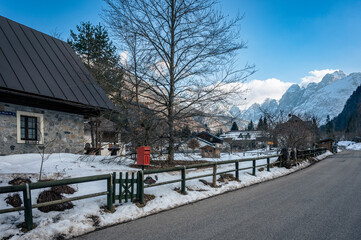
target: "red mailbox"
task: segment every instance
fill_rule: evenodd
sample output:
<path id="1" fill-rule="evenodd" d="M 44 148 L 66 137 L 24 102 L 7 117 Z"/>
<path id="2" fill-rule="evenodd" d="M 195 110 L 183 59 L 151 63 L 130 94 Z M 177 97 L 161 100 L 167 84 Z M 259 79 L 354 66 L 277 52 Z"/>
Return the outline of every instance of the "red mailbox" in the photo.
<path id="1" fill-rule="evenodd" d="M 138 148 L 137 153 L 137 165 L 145 165 L 149 166 L 150 164 L 150 147 L 148 146 L 142 146 Z"/>

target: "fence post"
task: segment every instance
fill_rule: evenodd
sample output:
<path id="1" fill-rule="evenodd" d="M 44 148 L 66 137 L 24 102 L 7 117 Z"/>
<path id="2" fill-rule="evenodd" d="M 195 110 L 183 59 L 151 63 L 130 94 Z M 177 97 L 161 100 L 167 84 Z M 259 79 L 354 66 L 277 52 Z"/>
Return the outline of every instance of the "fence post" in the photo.
<path id="1" fill-rule="evenodd" d="M 128 202 L 128 198 L 129 186 L 129 176 L 128 172 L 126 172 L 125 185 L 124 194 L 125 192 L 124 196 L 125 194 L 125 202 Z"/>
<path id="2" fill-rule="evenodd" d="M 119 174 L 119 204 L 123 203 L 122 202 L 122 195 L 123 189 L 122 191 L 123 185 L 123 175 L 121 171 Z"/>
<path id="3" fill-rule="evenodd" d="M 237 162 L 239 161 L 235 162 L 235 169 L 236 171 L 235 172 L 236 180 L 239 180 L 239 162 Z"/>
<path id="4" fill-rule="evenodd" d="M 31 191 L 28 183 L 26 183 L 26 188 L 23 192 L 23 196 L 25 211 L 24 209 L 25 219 L 25 225 L 28 231 L 29 230 L 33 229 L 33 223 L 32 208 L 31 195 Z"/>
<path id="5" fill-rule="evenodd" d="M 216 162 L 213 166 L 213 176 L 212 183 L 213 187 L 216 187 L 216 181 L 217 167 Z"/>
<path id="6" fill-rule="evenodd" d="M 113 176 L 111 173 L 110 176 L 107 180 L 107 192 L 108 190 L 107 199 L 107 209 L 110 211 L 114 210 L 113 209 L 113 199 L 112 201 L 113 195 Z"/>
<path id="7" fill-rule="evenodd" d="M 131 177 L 131 200 L 133 203 L 134 193 L 134 172 L 132 172 Z"/>
<path id="8" fill-rule="evenodd" d="M 253 162 L 252 175 L 256 176 L 256 160 L 251 161 Z"/>
<path id="9" fill-rule="evenodd" d="M 267 171 L 270 171 L 270 158 L 267 158 Z"/>
<path id="10" fill-rule="evenodd" d="M 114 205 L 115 202 L 116 188 L 116 172 L 113 172 L 113 183 L 112 181 L 113 187 L 113 192 L 112 201 Z"/>
<path id="11" fill-rule="evenodd" d="M 184 166 L 184 167 L 181 171 L 181 176 L 182 180 L 181 185 L 181 194 L 187 195 L 185 194 L 187 194 L 186 187 L 186 166 Z"/>
<path id="12" fill-rule="evenodd" d="M 143 171 L 139 171 L 138 174 L 139 172 L 138 184 L 139 182 L 139 200 L 140 204 L 144 204 L 144 175 Z"/>

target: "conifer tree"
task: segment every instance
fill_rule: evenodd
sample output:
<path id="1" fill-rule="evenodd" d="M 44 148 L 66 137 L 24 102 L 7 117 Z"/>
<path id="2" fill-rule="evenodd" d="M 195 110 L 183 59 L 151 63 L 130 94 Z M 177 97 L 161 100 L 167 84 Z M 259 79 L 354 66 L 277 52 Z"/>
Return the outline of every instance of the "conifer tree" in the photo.
<path id="1" fill-rule="evenodd" d="M 231 129 L 231 131 L 238 131 L 239 130 L 238 126 L 236 122 L 233 122 Z"/>

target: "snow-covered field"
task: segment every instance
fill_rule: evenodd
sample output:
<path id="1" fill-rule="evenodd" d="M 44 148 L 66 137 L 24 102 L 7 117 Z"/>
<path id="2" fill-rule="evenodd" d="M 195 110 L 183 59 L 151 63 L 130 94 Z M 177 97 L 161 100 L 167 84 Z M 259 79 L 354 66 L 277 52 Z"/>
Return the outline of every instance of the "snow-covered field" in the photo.
<path id="1" fill-rule="evenodd" d="M 218 182 L 219 188 L 213 188 L 200 182 L 198 179 L 187 181 L 188 195 L 181 195 L 173 189 L 180 186 L 180 183 L 169 184 L 145 189 L 145 193 L 155 195 L 155 199 L 148 202 L 145 207 L 141 208 L 130 202 L 119 205 L 115 204 L 116 209 L 114 213 L 107 213 L 101 207 L 106 205 L 106 196 L 82 200 L 74 202 L 75 208 L 61 212 L 55 212 L 43 213 L 36 209 L 33 209 L 34 222 L 38 227 L 26 233 L 22 233 L 16 226 L 24 221 L 23 211 L 4 214 L 0 214 L 0 239 L 13 236 L 9 239 L 50 239 L 58 237 L 68 238 L 86 233 L 97 228 L 136 219 L 154 213 L 199 200 L 228 191 L 240 188 L 288 174 L 308 166 L 311 163 L 305 162 L 291 169 L 273 167 L 270 172 L 264 171 L 257 171 L 257 177 L 249 174 L 251 170 L 240 172 L 240 181 Z M 99 156 L 86 157 L 72 154 L 53 154 L 44 162 L 44 173 L 46 178 L 57 179 L 93 175 L 123 171 L 137 171 L 138 169 L 129 167 L 133 160 L 106 158 Z M 31 176 L 33 181 L 37 180 L 41 159 L 38 153 L 0 157 L 0 186 L 8 186 L 8 181 L 17 176 Z M 78 191 L 70 197 L 92 193 L 106 191 L 106 181 L 91 182 L 72 186 Z M 179 172 L 157 174 L 158 182 L 181 178 Z M 211 173 L 211 169 L 199 169 L 197 170 L 187 170 L 187 177 Z M 221 160 L 236 159 L 254 156 L 254 153 L 233 155 L 222 155 Z M 6 194 L 0 194 L 0 209 L 9 208 L 4 201 Z M 43 190 L 32 190 L 32 202 L 36 203 L 37 195 Z M 234 164 L 219 166 L 219 171 L 233 169 Z M 332 153 L 328 152 L 318 157 L 319 161 Z M 240 168 L 251 166 L 251 162 L 240 164 Z M 257 165 L 264 164 L 265 160 L 257 161 Z M 210 182 L 212 177 L 203 178 Z M 198 159 L 194 155 L 191 159 Z"/>
<path id="2" fill-rule="evenodd" d="M 346 150 L 361 150 L 361 143 L 357 143 L 352 141 L 339 141 L 338 144 L 338 146 L 345 147 Z"/>

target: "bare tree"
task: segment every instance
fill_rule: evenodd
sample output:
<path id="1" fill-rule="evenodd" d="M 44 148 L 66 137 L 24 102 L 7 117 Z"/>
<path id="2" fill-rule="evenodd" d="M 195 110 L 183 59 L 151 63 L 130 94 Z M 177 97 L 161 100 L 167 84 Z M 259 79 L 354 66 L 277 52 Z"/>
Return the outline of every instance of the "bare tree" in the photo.
<path id="1" fill-rule="evenodd" d="M 246 44 L 239 40 L 238 28 L 241 17 L 229 19 L 216 9 L 216 1 L 208 0 L 160 0 L 156 1 L 148 0 L 105 0 L 109 7 L 105 12 L 105 19 L 115 34 L 126 58 L 121 61 L 121 66 L 128 78 L 125 88 L 135 96 L 135 105 L 142 103 L 144 107 L 148 108 L 165 121 L 167 126 L 166 133 L 168 140 L 168 160 L 173 162 L 175 149 L 175 133 L 176 125 L 190 118 L 204 113 L 216 102 L 224 102 L 230 94 L 237 94 L 241 90 L 231 83 L 242 81 L 254 71 L 253 67 L 247 66 L 242 69 L 234 68 L 234 58 L 238 50 L 245 48 Z"/>
<path id="2" fill-rule="evenodd" d="M 44 143 L 40 145 L 36 145 L 37 150 L 41 157 L 41 164 L 39 172 L 39 176 L 38 181 L 41 181 L 42 179 L 43 167 L 44 161 L 48 160 L 51 155 L 53 152 L 51 149 L 56 143 L 58 139 L 58 132 L 57 132 L 54 138 L 47 141 L 43 140 Z M 41 133 L 40 136 L 42 135 Z M 39 129 L 38 131 L 40 131 Z"/>
<path id="3" fill-rule="evenodd" d="M 192 149 L 193 151 L 193 153 L 195 149 L 200 147 L 200 145 L 198 141 L 194 138 L 192 139 L 188 142 L 188 147 Z"/>
<path id="4" fill-rule="evenodd" d="M 309 114 L 297 115 L 289 113 L 287 115 L 282 111 L 272 113 L 266 112 L 268 111 L 262 108 L 262 111 L 269 124 L 269 128 L 268 130 L 271 137 L 278 147 L 283 148 L 293 148 L 304 149 L 310 147 L 312 147 L 319 137 L 318 126 L 318 122 L 317 118 L 310 115 Z"/>

